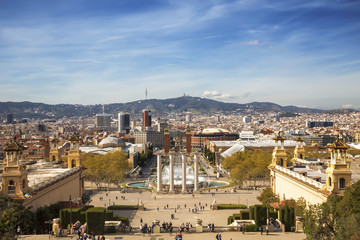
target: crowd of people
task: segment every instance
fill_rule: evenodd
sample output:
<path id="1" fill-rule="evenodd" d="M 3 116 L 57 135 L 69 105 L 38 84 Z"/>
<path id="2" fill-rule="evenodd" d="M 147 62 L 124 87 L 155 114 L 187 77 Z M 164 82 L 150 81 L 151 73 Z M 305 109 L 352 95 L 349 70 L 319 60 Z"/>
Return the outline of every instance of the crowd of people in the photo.
<path id="1" fill-rule="evenodd" d="M 98 235 L 97 238 L 95 234 L 93 231 L 89 234 L 85 233 L 87 232 L 81 233 L 79 230 L 78 235 L 78 240 L 88 240 L 86 239 L 93 240 L 105 240 L 105 236 L 103 234 L 102 236 Z"/>

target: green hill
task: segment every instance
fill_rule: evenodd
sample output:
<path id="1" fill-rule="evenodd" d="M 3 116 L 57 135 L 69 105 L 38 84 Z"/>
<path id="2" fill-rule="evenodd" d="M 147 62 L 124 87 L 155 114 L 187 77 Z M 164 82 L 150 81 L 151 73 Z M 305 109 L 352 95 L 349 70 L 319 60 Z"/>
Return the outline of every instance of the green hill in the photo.
<path id="1" fill-rule="evenodd" d="M 251 110 L 261 112 L 297 113 L 310 113 L 325 112 L 322 110 L 306 108 L 301 108 L 294 106 L 280 106 L 280 105 L 268 102 L 254 102 L 246 104 L 230 103 L 226 103 L 209 99 L 196 97 L 185 96 L 181 97 L 166 99 L 157 99 L 141 100 L 125 103 L 114 103 L 105 105 L 105 113 L 115 114 L 121 111 L 128 112 L 132 114 L 138 114 L 144 109 L 149 107 L 153 113 L 172 113 L 191 112 L 197 114 L 203 113 L 204 114 L 242 112 Z M 4 118 L 7 113 L 13 114 L 17 119 L 24 118 L 37 118 L 41 119 L 48 118 L 56 118 L 82 116 L 93 116 L 98 113 L 102 113 L 102 105 L 57 104 L 53 105 L 49 104 L 28 102 L 0 102 L 0 113 Z"/>

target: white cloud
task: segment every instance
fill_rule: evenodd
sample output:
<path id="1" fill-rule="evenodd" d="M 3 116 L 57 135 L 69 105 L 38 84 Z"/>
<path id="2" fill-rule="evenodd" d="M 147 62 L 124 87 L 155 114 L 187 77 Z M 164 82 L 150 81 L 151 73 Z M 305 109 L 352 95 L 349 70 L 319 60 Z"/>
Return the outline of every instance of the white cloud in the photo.
<path id="1" fill-rule="evenodd" d="M 257 40 L 254 40 L 246 42 L 247 45 L 258 45 L 261 43 Z"/>
<path id="2" fill-rule="evenodd" d="M 349 109 L 360 109 L 360 106 L 356 106 L 351 104 L 346 104 L 342 105 L 342 108 Z"/>
<path id="3" fill-rule="evenodd" d="M 220 93 L 217 91 L 206 91 L 202 93 L 202 97 L 213 99 L 220 100 L 228 99 L 233 98 L 230 94 L 224 93 Z"/>

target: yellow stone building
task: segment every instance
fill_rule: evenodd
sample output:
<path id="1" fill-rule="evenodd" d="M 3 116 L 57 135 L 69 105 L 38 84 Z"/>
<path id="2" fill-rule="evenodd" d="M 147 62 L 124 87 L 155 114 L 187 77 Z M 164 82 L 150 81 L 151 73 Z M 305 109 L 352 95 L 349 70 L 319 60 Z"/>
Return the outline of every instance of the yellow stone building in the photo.
<path id="1" fill-rule="evenodd" d="M 318 166 L 319 162 L 307 160 L 305 154 L 304 144 L 301 138 L 297 139 L 297 145 L 294 152 L 294 156 L 290 162 L 287 161 L 287 155 L 283 148 L 283 143 L 284 139 L 280 136 L 278 136 L 274 139 L 277 145 L 273 151 L 273 157 L 272 162 L 269 166 L 271 181 L 271 186 L 274 193 L 278 195 L 280 199 L 294 199 L 296 200 L 302 197 L 310 204 L 324 203 L 331 194 L 342 194 L 347 186 L 352 184 L 351 178 L 350 161 L 346 153 L 348 146 L 338 139 L 332 144 L 328 144 L 327 148 L 331 153 L 331 159 L 325 172 L 321 171 L 322 167 Z"/>
<path id="2" fill-rule="evenodd" d="M 7 145 L 4 149 L 6 156 L 3 162 L 3 172 L 1 176 L 1 187 L 0 194 L 14 198 L 26 207 L 34 211 L 40 207 L 56 203 L 60 201 L 68 201 L 70 196 L 74 199 L 81 201 L 84 191 L 84 186 L 83 181 L 84 177 L 83 173 L 83 169 L 81 165 L 81 152 L 74 145 L 70 150 L 68 161 L 68 168 L 62 168 L 56 167 L 50 162 L 39 163 L 28 166 L 22 163 L 22 152 L 24 148 L 21 144 L 13 140 L 7 144 Z"/>
<path id="3" fill-rule="evenodd" d="M 50 141 L 51 145 L 50 154 L 50 161 L 53 161 L 57 162 L 61 160 L 61 154 L 58 147 L 58 143 L 60 142 L 58 138 L 57 140 L 56 136 L 54 139 Z"/>

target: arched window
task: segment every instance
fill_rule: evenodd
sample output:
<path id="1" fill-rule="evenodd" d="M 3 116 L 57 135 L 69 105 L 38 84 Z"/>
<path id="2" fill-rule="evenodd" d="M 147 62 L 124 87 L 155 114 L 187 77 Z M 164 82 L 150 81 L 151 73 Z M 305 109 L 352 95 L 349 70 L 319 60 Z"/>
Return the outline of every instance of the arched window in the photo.
<path id="1" fill-rule="evenodd" d="M 339 187 L 340 189 L 344 189 L 346 186 L 346 182 L 344 178 L 340 178 L 339 181 Z"/>
<path id="2" fill-rule="evenodd" d="M 76 167 L 76 160 L 74 158 L 71 162 L 71 166 L 72 168 Z"/>
<path id="3" fill-rule="evenodd" d="M 282 157 L 280 160 L 280 165 L 283 166 L 284 161 Z"/>
<path id="4" fill-rule="evenodd" d="M 328 182 L 329 180 L 329 185 L 331 188 L 332 184 L 332 181 L 330 176 Z"/>
<path id="5" fill-rule="evenodd" d="M 303 159 L 303 155 L 301 153 L 300 155 L 300 159 Z"/>
<path id="6" fill-rule="evenodd" d="M 8 186 L 8 194 L 15 194 L 15 182 L 12 180 L 10 180 Z"/>
<path id="7" fill-rule="evenodd" d="M 57 160 L 56 159 L 55 155 L 53 155 L 52 158 L 53 161 Z"/>

